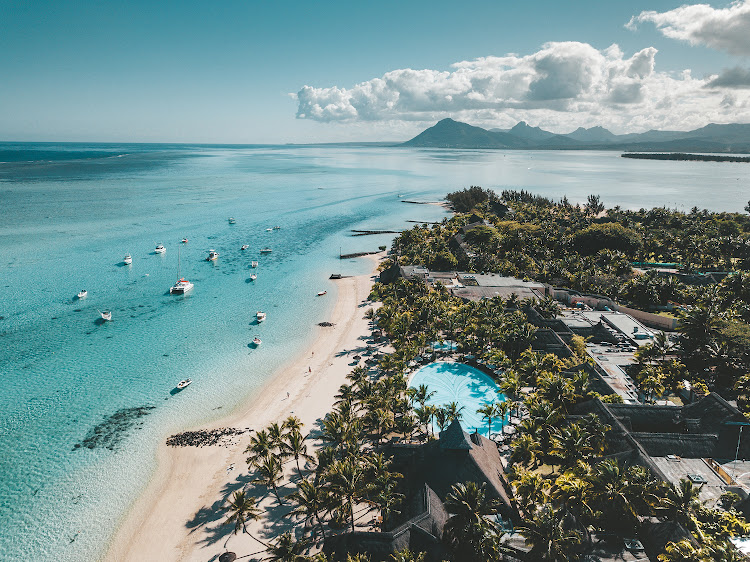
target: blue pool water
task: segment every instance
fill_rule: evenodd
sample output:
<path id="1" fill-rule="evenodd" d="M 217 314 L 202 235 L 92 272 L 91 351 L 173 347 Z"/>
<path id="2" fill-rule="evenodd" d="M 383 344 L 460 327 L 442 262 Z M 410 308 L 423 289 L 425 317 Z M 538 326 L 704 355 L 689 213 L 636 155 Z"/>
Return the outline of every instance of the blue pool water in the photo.
<path id="1" fill-rule="evenodd" d="M 450 191 L 474 185 L 497 189 L 526 189 L 542 195 L 584 203 L 590 193 L 599 193 L 606 205 L 693 207 L 739 211 L 746 205 L 750 167 L 698 162 L 626 161 L 616 153 L 429 150 L 397 148 L 100 144 L 0 143 L 0 559 L 93 560 L 99 556 L 123 514 L 146 484 L 154 468 L 156 445 L 171 433 L 221 417 L 257 390 L 277 369 L 312 341 L 319 321 L 326 320 L 334 299 L 314 298 L 324 288 L 335 298 L 336 283 L 327 280 L 330 273 L 357 274 L 370 270 L 367 260 L 338 260 L 339 253 L 366 251 L 391 243 L 392 235 L 352 237 L 351 229 L 399 231 L 413 226 L 415 220 L 440 221 L 447 213 L 439 206 L 404 204 L 404 200 L 437 201 Z M 176 281 L 178 247 L 181 251 L 181 273 L 196 286 L 187 297 L 170 296 L 166 291 Z M 178 380 L 188 377 L 194 381 L 183 393 L 170 394 Z M 466 407 L 467 429 L 486 426 Z M 99 325 L 98 309 L 112 309 L 113 322 Z M 265 310 L 269 317 L 260 327 L 252 322 L 256 310 Z M 216 263 L 203 260 L 212 247 L 222 254 Z M 249 281 L 252 260 L 260 261 L 256 282 Z M 258 350 L 247 346 L 256 334 L 264 340 Z M 166 245 L 166 255 L 152 254 L 157 242 Z M 85 287 L 89 296 L 79 303 L 72 298 Z M 121 265 L 125 252 L 133 256 L 132 266 Z M 258 249 L 268 246 L 274 252 L 261 256 Z"/>
<path id="2" fill-rule="evenodd" d="M 430 405 L 444 406 L 452 402 L 458 402 L 459 406 L 463 406 L 461 424 L 465 431 L 470 432 L 477 430 L 480 434 L 487 436 L 488 423 L 476 410 L 487 404 L 504 401 L 505 397 L 494 381 L 487 375 L 475 368 L 465 364 L 439 361 L 422 367 L 413 373 L 409 383 L 410 387 L 416 388 L 422 385 L 426 385 L 430 391 L 436 392 L 426 403 Z M 503 422 L 498 418 L 494 418 L 491 428 L 493 434 L 501 432 Z M 434 430 L 439 430 L 435 425 Z"/>

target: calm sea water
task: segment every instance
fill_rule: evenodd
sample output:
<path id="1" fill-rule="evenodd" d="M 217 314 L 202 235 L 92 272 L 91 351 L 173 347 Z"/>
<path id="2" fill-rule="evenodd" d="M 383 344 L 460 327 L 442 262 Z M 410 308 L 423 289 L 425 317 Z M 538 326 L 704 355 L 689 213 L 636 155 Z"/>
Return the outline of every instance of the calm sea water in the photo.
<path id="1" fill-rule="evenodd" d="M 0 559 L 92 560 L 100 556 L 115 526 L 152 474 L 156 445 L 172 432 L 222 416 L 253 392 L 281 365 L 313 339 L 318 322 L 326 319 L 334 299 L 314 297 L 323 288 L 335 297 L 335 283 L 327 280 L 329 273 L 359 274 L 369 270 L 366 261 L 338 259 L 339 253 L 373 250 L 390 241 L 390 235 L 351 237 L 351 229 L 400 230 L 411 226 L 410 220 L 439 221 L 446 213 L 439 206 L 403 204 L 402 199 L 435 201 L 449 191 L 475 184 L 498 189 L 521 188 L 556 198 L 566 195 L 575 203 L 596 192 L 607 205 L 691 207 L 740 211 L 747 201 L 748 165 L 626 160 L 605 152 L 507 152 L 323 147 L 37 144 L 0 144 L 0 460 Z M 177 277 L 179 250 L 182 274 L 196 285 L 186 297 L 169 296 L 168 289 Z M 195 382 L 184 392 L 172 394 L 175 383 L 188 376 Z M 266 310 L 269 319 L 259 327 L 252 322 L 256 310 Z M 97 321 L 101 309 L 113 310 L 113 322 L 102 324 Z M 249 281 L 251 260 L 260 261 L 256 282 Z M 204 261 L 210 248 L 222 254 L 217 262 Z M 257 350 L 248 345 L 255 334 L 264 340 Z M 163 256 L 152 253 L 157 242 L 168 248 Z M 131 267 L 121 264 L 125 252 L 134 256 Z M 80 302 L 73 298 L 84 287 L 89 296 Z M 272 247 L 272 254 L 260 256 L 261 247 Z"/>

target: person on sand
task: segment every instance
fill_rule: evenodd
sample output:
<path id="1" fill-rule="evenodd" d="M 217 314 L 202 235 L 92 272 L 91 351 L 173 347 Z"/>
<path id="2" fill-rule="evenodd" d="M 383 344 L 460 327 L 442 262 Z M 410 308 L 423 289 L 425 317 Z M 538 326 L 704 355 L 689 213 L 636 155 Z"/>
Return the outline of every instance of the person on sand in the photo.
<path id="1" fill-rule="evenodd" d="M 311 373 L 311 367 L 308 367 L 308 373 Z"/>
<path id="2" fill-rule="evenodd" d="M 290 394 L 288 391 L 287 394 L 287 400 L 290 396 Z"/>

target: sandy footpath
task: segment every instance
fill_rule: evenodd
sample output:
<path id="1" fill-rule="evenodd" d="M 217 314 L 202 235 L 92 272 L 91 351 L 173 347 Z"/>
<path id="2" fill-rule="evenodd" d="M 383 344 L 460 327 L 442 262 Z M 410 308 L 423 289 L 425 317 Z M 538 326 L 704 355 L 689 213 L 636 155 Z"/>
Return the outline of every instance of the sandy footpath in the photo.
<path id="1" fill-rule="evenodd" d="M 241 489 L 248 481 L 244 450 L 250 435 L 244 434 L 231 445 L 223 447 L 171 447 L 161 444 L 158 451 L 158 467 L 149 484 L 120 525 L 103 559 L 109 561 L 216 561 L 229 537 L 229 548 L 242 556 L 263 548 L 247 536 L 229 536 L 230 526 L 220 525 L 223 518 L 220 507 L 232 490 Z M 260 429 L 275 421 L 281 422 L 292 414 L 302 419 L 305 434 L 331 409 L 336 392 L 352 369 L 352 356 L 362 349 L 370 333 L 369 322 L 364 316 L 368 306 L 363 306 L 373 282 L 371 274 L 337 280 L 338 296 L 330 321 L 335 327 L 311 327 L 319 333 L 312 347 L 274 375 L 260 393 L 229 416 L 201 429 L 228 427 Z M 266 525 L 266 539 L 282 530 Z M 269 497 L 263 505 L 275 505 Z"/>

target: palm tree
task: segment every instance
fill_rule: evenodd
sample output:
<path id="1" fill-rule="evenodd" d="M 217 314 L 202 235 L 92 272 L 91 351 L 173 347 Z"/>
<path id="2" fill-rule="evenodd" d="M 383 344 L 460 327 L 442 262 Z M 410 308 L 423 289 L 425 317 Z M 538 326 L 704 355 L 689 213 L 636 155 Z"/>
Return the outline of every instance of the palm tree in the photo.
<path id="1" fill-rule="evenodd" d="M 528 515 L 536 511 L 537 504 L 543 504 L 548 502 L 549 484 L 541 475 L 535 472 L 524 470 L 516 470 L 516 477 L 512 483 L 515 489 L 517 497 L 520 501 L 521 507 Z"/>
<path id="2" fill-rule="evenodd" d="M 340 498 L 340 504 L 345 502 L 351 523 L 351 529 L 353 533 L 355 529 L 354 510 L 354 503 L 364 495 L 365 485 L 363 481 L 364 471 L 359 460 L 353 457 L 349 457 L 343 460 L 336 461 L 329 467 L 328 476 L 331 486 L 332 493 Z"/>
<path id="3" fill-rule="evenodd" d="M 531 465 L 536 467 L 538 462 L 538 456 L 541 452 L 541 448 L 538 440 L 530 434 L 524 433 L 514 440 L 511 445 L 512 449 L 511 456 L 511 460 L 515 463 L 519 463 L 525 466 Z"/>
<path id="4" fill-rule="evenodd" d="M 492 419 L 496 416 L 497 412 L 496 403 L 486 404 L 480 408 L 476 412 L 482 415 L 483 419 L 487 420 L 488 424 L 488 428 L 487 437 L 491 439 L 491 433 Z"/>
<path id="5" fill-rule="evenodd" d="M 488 516 L 498 514 L 499 504 L 486 496 L 484 482 L 480 486 L 470 481 L 454 485 L 445 500 L 445 509 L 451 516 L 446 523 L 444 529 L 444 536 L 452 546 L 460 560 L 486 560 L 485 552 L 488 540 L 496 531 L 496 526 Z"/>
<path id="6" fill-rule="evenodd" d="M 592 454 L 593 450 L 590 445 L 588 437 L 579 424 L 572 423 L 565 427 L 557 430 L 553 438 L 553 445 L 552 454 L 559 458 L 562 467 L 570 467 L 576 464 L 579 459 L 586 459 Z"/>
<path id="7" fill-rule="evenodd" d="M 236 534 L 241 530 L 255 540 L 267 548 L 268 544 L 262 541 L 247 531 L 246 524 L 249 521 L 261 519 L 261 511 L 257 506 L 257 499 L 253 496 L 246 496 L 245 491 L 235 491 L 229 504 L 223 507 L 228 516 L 224 524 L 234 524 L 234 534 Z"/>
<path id="8" fill-rule="evenodd" d="M 703 541 L 703 534 L 697 523 L 697 512 L 701 508 L 702 504 L 699 497 L 702 486 L 695 487 L 689 479 L 682 478 L 678 486 L 671 483 L 661 504 L 667 513 L 669 518 L 674 520 L 690 531 L 697 534 L 698 538 Z"/>
<path id="9" fill-rule="evenodd" d="M 464 408 L 464 406 L 459 406 L 457 402 L 453 401 L 446 406 L 449 423 L 457 420 L 460 421 L 463 416 L 461 412 Z"/>
<path id="10" fill-rule="evenodd" d="M 327 489 L 323 486 L 318 486 L 309 480 L 304 479 L 298 483 L 297 490 L 286 496 L 295 506 L 287 516 L 293 516 L 300 515 L 304 517 L 305 525 L 314 520 L 318 524 L 321 536 L 325 539 L 325 530 L 320 515 L 327 503 Z"/>
<path id="11" fill-rule="evenodd" d="M 295 431 L 300 432 L 302 431 L 303 425 L 300 419 L 296 416 L 290 416 L 283 422 L 282 427 L 287 430 L 293 432 Z"/>
<path id="12" fill-rule="evenodd" d="M 583 539 L 580 532 L 568 528 L 563 513 L 555 511 L 552 505 L 546 503 L 533 519 L 525 521 L 523 525 L 518 528 L 518 532 L 524 537 L 527 545 L 532 547 L 529 553 L 530 559 L 542 562 L 566 562 L 574 559 Z"/>
<path id="13" fill-rule="evenodd" d="M 258 460 L 271 453 L 274 447 L 266 429 L 265 430 L 257 431 L 253 436 L 250 437 L 250 443 L 244 452 L 249 454 L 247 461 L 248 465 L 254 465 Z"/>
<path id="14" fill-rule="evenodd" d="M 711 562 L 716 560 L 709 550 L 700 547 L 696 548 L 689 540 L 684 539 L 676 543 L 670 542 L 666 545 L 664 553 L 658 555 L 657 559 L 661 562 Z"/>
<path id="15" fill-rule="evenodd" d="M 504 432 L 504 428 L 506 417 L 509 413 L 512 406 L 512 402 L 508 400 L 505 400 L 495 403 L 495 412 L 496 416 L 500 419 L 501 425 L 501 434 L 505 433 Z"/>
<path id="16" fill-rule="evenodd" d="M 426 385 L 422 384 L 417 387 L 414 394 L 413 399 L 423 408 L 427 402 L 430 398 L 436 394 L 436 391 L 429 391 L 429 389 Z"/>
<path id="17" fill-rule="evenodd" d="M 282 501 L 278 489 L 278 484 L 282 478 L 283 474 L 283 467 L 281 462 L 277 456 L 271 455 L 266 455 L 261 461 L 256 463 L 256 467 L 259 477 L 253 481 L 253 483 L 262 484 L 273 491 L 280 505 Z"/>
<path id="18" fill-rule="evenodd" d="M 414 410 L 419 426 L 425 428 L 425 436 L 429 435 L 430 429 L 430 424 L 433 413 L 431 406 L 424 406 L 426 407 L 417 408 Z"/>
<path id="19" fill-rule="evenodd" d="M 307 452 L 307 446 L 304 441 L 306 440 L 299 431 L 294 430 L 289 432 L 286 436 L 286 438 L 282 445 L 282 450 L 285 456 L 291 456 L 295 459 L 297 470 L 301 480 L 303 477 L 300 465 L 300 457 L 308 460 L 312 458 Z"/>
<path id="20" fill-rule="evenodd" d="M 276 422 L 274 422 L 267 428 L 269 439 L 271 442 L 273 447 L 279 449 L 282 447 L 284 439 L 284 430 L 283 426 Z"/>
<path id="21" fill-rule="evenodd" d="M 391 554 L 390 561 L 395 562 L 426 562 L 426 552 L 421 552 L 415 553 L 407 548 L 405 549 Z"/>
<path id="22" fill-rule="evenodd" d="M 273 562 L 305 562 L 308 558 L 303 554 L 307 549 L 310 543 L 304 539 L 295 540 L 289 530 L 278 537 L 275 543 L 268 545 L 266 551 L 270 555 L 264 559 Z"/>
<path id="23" fill-rule="evenodd" d="M 449 423 L 449 414 L 446 408 L 442 407 L 437 407 L 434 413 L 435 421 L 437 424 L 439 431 L 442 432 Z"/>

